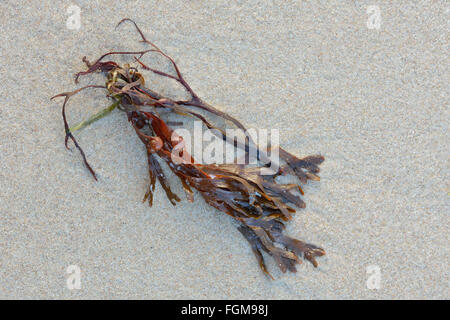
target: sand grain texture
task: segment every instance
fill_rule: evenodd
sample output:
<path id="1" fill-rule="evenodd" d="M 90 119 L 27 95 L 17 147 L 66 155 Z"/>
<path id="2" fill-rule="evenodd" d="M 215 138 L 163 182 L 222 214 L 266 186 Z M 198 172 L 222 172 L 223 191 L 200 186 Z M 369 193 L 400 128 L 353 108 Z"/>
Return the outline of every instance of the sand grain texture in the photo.
<path id="1" fill-rule="evenodd" d="M 0 100 L 0 298 L 189 298 L 312 299 L 449 298 L 448 180 L 449 116 L 448 4 L 444 1 L 380 2 L 382 21 L 380 30 L 368 30 L 366 9 L 372 2 L 253 1 L 249 2 L 204 1 L 42 1 L 0 1 L 0 69 L 2 78 Z M 231 218 L 207 206 L 199 196 L 193 204 L 184 201 L 173 208 L 158 185 L 153 208 L 141 203 L 148 179 L 145 151 L 120 111 L 76 134 L 100 180 L 94 182 L 77 153 L 64 150 L 60 102 L 49 102 L 52 95 L 75 88 L 73 74 L 83 69 L 82 56 L 92 59 L 107 51 L 143 48 L 130 25 L 115 31 L 113 26 L 124 17 L 134 18 L 151 39 L 175 58 L 187 80 L 201 97 L 235 116 L 250 128 L 280 128 L 282 146 L 300 156 L 318 153 L 325 155 L 320 182 L 305 186 L 307 209 L 300 210 L 288 227 L 288 234 L 321 246 L 327 251 L 316 269 L 304 262 L 296 274 L 281 274 L 269 258 L 268 266 L 277 280 L 269 281 L 258 268 L 254 255 Z M 90 91 L 73 99 L 69 107 L 69 122 L 75 123 L 107 104 L 103 92 Z M 82 270 L 80 291 L 66 289 L 66 268 L 73 263 Z M 66 29 L 67 9 L 71 4 L 81 7 L 81 27 L 79 31 Z M 381 267 L 381 290 L 368 290 L 366 267 L 373 265 Z M 176 85 L 155 78 L 153 85 L 164 93 L 172 93 Z M 104 83 L 100 75 L 82 79 L 81 84 Z"/>

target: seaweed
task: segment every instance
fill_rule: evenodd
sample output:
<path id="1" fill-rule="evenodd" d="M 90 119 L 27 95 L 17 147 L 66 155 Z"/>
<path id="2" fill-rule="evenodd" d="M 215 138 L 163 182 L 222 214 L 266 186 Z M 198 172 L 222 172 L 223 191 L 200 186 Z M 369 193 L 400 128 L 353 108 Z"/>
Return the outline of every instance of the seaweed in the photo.
<path id="1" fill-rule="evenodd" d="M 238 229 L 250 244 L 262 271 L 268 276 L 273 279 L 266 267 L 262 251 L 273 257 L 283 273 L 287 271 L 296 272 L 296 264 L 301 262 L 301 256 L 317 267 L 316 257 L 326 254 L 322 248 L 284 235 L 285 222 L 291 219 L 296 210 L 292 206 L 304 208 L 305 204 L 300 195 L 304 194 L 301 184 L 305 184 L 309 180 L 318 181 L 319 166 L 324 160 L 324 156 L 316 155 L 299 158 L 279 147 L 279 157 L 285 164 L 277 164 L 275 172 L 262 174 L 262 170 L 272 165 L 273 161 L 268 156 L 268 149 L 263 149 L 255 143 L 243 124 L 236 119 L 202 100 L 187 83 L 174 60 L 147 38 L 133 20 L 126 18 L 118 23 L 117 27 L 126 21 L 132 23 L 139 34 L 142 42 L 151 48 L 141 51 L 121 51 L 105 53 L 92 64 L 84 56 L 82 60 L 86 65 L 88 70 L 76 73 L 75 84 L 80 77 L 99 72 L 106 75 L 106 85 L 90 85 L 59 94 L 51 98 L 63 97 L 62 114 L 65 130 L 65 145 L 67 149 L 69 138 L 82 155 L 83 161 L 91 174 L 97 180 L 96 173 L 89 164 L 83 151 L 74 136 L 74 132 L 104 117 L 116 109 L 125 112 L 128 120 L 146 149 L 148 162 L 149 185 L 144 197 L 151 207 L 157 179 L 160 183 L 170 202 L 174 205 L 181 200 L 171 189 L 170 184 L 159 161 L 164 161 L 180 181 L 189 201 L 194 201 L 194 188 L 209 205 L 233 217 L 239 224 Z M 175 134 L 170 121 L 163 119 L 160 110 L 198 119 L 217 136 L 244 152 L 247 158 L 252 151 L 256 156 L 259 165 L 253 166 L 235 163 L 225 164 L 205 164 L 197 163 L 187 150 L 182 137 Z M 107 91 L 107 97 L 113 101 L 111 105 L 73 127 L 69 127 L 66 115 L 66 104 L 72 96 L 88 88 L 102 89 Z M 181 100 L 172 99 L 157 92 L 146 86 L 144 77 L 138 68 L 178 82 L 189 95 L 189 99 Z M 148 66 L 141 60 L 144 55 L 151 52 L 161 55 L 171 64 L 174 72 L 168 73 Z M 202 112 L 229 122 L 245 134 L 245 144 L 228 136 L 224 126 L 219 126 L 202 114 Z M 105 57 L 118 56 L 132 56 L 135 67 L 113 61 L 103 61 Z M 276 178 L 281 175 L 293 175 L 299 178 L 300 184 L 278 184 Z"/>

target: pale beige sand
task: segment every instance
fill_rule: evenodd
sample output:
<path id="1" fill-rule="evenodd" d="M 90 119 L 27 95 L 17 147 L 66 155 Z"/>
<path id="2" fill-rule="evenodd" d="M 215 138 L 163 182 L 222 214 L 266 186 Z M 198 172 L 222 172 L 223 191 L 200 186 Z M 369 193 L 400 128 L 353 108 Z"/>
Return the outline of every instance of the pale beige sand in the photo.
<path id="1" fill-rule="evenodd" d="M 382 19 L 380 31 L 368 29 L 366 8 L 375 1 L 241 1 L 233 5 L 226 1 L 106 1 L 14 1 L 0 1 L 0 73 L 0 298 L 197 298 L 313 299 L 320 298 L 449 299 L 448 177 L 449 136 L 448 5 L 445 1 L 391 1 L 378 1 Z M 78 154 L 64 149 L 60 102 L 49 102 L 51 95 L 75 88 L 72 75 L 85 67 L 80 60 L 85 55 L 92 59 L 109 50 L 142 49 L 130 25 L 114 31 L 115 24 L 123 17 L 133 17 L 151 38 L 175 58 L 189 82 L 201 97 L 234 115 L 251 128 L 281 128 L 281 144 L 297 155 L 320 153 L 326 157 L 321 174 L 322 181 L 305 186 L 307 208 L 298 213 L 287 229 L 289 234 L 322 246 L 328 251 L 317 269 L 304 262 L 296 274 L 281 274 L 270 258 L 268 265 L 277 281 L 270 281 L 263 276 L 250 249 L 231 218 L 207 206 L 200 197 L 192 204 L 185 201 L 172 208 L 159 186 L 153 209 L 141 203 L 147 181 L 145 151 L 120 111 L 76 135 L 100 177 L 97 183 L 90 177 Z M 103 92 L 91 91 L 74 99 L 68 110 L 71 124 L 107 104 Z M 66 286 L 66 268 L 73 263 L 81 268 L 81 290 L 70 290 Z M 81 6 L 81 30 L 66 29 L 67 9 L 72 3 Z M 382 287 L 378 290 L 367 289 L 367 266 L 380 266 Z M 153 85 L 170 94 L 174 85 L 162 80 Z M 100 75 L 82 80 L 82 84 L 104 82 Z"/>

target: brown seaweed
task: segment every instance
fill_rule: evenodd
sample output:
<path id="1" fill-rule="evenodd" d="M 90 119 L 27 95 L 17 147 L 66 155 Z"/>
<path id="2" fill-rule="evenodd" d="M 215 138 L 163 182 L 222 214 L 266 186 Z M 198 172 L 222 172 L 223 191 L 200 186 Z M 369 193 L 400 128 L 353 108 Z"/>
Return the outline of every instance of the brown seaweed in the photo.
<path id="1" fill-rule="evenodd" d="M 144 198 L 152 206 L 156 180 L 158 180 L 171 203 L 175 205 L 181 199 L 172 191 L 159 161 L 165 161 L 171 170 L 179 179 L 189 201 L 193 201 L 193 189 L 197 190 L 209 205 L 233 217 L 240 225 L 238 229 L 249 243 L 263 272 L 273 279 L 266 267 L 262 251 L 272 256 L 275 260 L 282 272 L 296 272 L 296 263 L 301 263 L 300 256 L 317 266 L 316 257 L 324 255 L 325 251 L 317 246 L 283 235 L 284 222 L 290 220 L 295 210 L 291 205 L 304 209 L 305 204 L 301 197 L 291 191 L 296 190 L 303 196 L 303 189 L 298 184 L 281 184 L 275 181 L 277 176 L 290 174 L 297 176 L 301 184 L 305 184 L 309 180 L 318 180 L 319 165 L 324 161 L 324 156 L 318 155 L 299 158 L 279 147 L 279 155 L 285 164 L 279 166 L 277 171 L 272 174 L 261 174 L 261 169 L 271 164 L 267 152 L 255 144 L 242 123 L 200 99 L 183 77 L 175 61 L 158 47 L 147 39 L 134 21 L 127 18 L 119 22 L 118 26 L 125 22 L 133 23 L 143 42 L 151 47 L 146 51 L 108 52 L 91 64 L 84 56 L 83 61 L 87 66 L 87 70 L 76 74 L 75 83 L 80 77 L 96 72 L 105 73 L 107 80 L 105 85 L 89 85 L 70 92 L 61 93 L 51 98 L 64 97 L 62 113 L 65 130 L 65 146 L 70 138 L 81 154 L 85 165 L 97 181 L 97 176 L 88 162 L 82 149 L 73 135 L 74 131 L 86 126 L 109 113 L 116 108 L 125 112 L 137 135 L 146 148 L 149 172 L 149 186 Z M 251 150 L 256 152 L 257 160 L 264 165 L 254 166 L 236 164 L 208 165 L 197 163 L 181 143 L 182 137 L 174 138 L 171 122 L 163 120 L 159 110 L 186 115 L 199 119 L 208 128 L 225 141 L 244 151 L 247 156 Z M 87 88 L 98 88 L 106 90 L 113 103 L 108 107 L 75 127 L 70 128 L 66 116 L 66 104 L 72 96 Z M 146 86 L 144 78 L 137 68 L 126 64 L 120 65 L 114 61 L 102 61 L 107 57 L 116 55 L 132 56 L 137 66 L 160 76 L 172 79 L 180 84 L 191 97 L 185 100 L 175 100 L 154 91 Z M 230 122 L 246 134 L 245 143 L 241 143 L 234 138 L 228 137 L 224 128 L 214 124 L 198 111 L 202 111 Z M 174 70 L 174 74 L 167 73 L 142 63 L 142 56 L 151 52 L 159 54 L 169 61 Z M 178 155 L 180 159 L 174 159 L 174 150 Z"/>

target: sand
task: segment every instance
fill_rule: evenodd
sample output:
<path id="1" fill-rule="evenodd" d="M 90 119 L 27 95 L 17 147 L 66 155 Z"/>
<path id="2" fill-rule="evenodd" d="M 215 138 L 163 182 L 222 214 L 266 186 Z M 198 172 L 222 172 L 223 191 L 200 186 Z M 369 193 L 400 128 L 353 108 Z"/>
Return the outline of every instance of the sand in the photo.
<path id="1" fill-rule="evenodd" d="M 0 92 L 0 298 L 79 299 L 83 298 L 190 299 L 449 299 L 449 183 L 448 4 L 444 1 L 403 2 L 399 1 L 378 1 L 381 19 L 380 29 L 369 29 L 367 9 L 374 1 L 248 1 L 157 1 L 0 1 L 0 66 L 2 82 Z M 82 163 L 78 153 L 65 150 L 60 109 L 62 101 L 49 101 L 50 96 L 74 89 L 73 74 L 85 68 L 81 60 L 83 56 L 93 59 L 110 50 L 143 49 L 130 24 L 114 31 L 115 24 L 123 17 L 133 17 L 150 38 L 175 58 L 186 78 L 201 97 L 238 118 L 250 128 L 280 128 L 281 145 L 299 156 L 320 153 L 327 159 L 321 167 L 321 181 L 305 185 L 307 207 L 288 224 L 288 234 L 321 246 L 327 251 L 316 270 L 309 262 L 299 266 L 297 274 L 282 274 L 269 257 L 268 266 L 276 280 L 270 282 L 259 269 L 250 248 L 229 216 L 207 206 L 198 194 L 194 203 L 184 201 L 173 208 L 158 185 L 153 208 L 141 203 L 148 179 L 144 148 L 119 110 L 76 134 L 100 180 L 95 183 Z M 73 99 L 69 107 L 69 121 L 73 124 L 107 105 L 104 92 L 92 90 Z M 70 4 L 81 8 L 80 30 L 71 30 L 66 24 Z M 80 267 L 80 289 L 67 289 L 68 266 Z M 155 78 L 151 83 L 164 93 L 173 93 L 176 85 Z M 83 79 L 79 85 L 103 83 L 103 78 L 98 75 Z"/>

